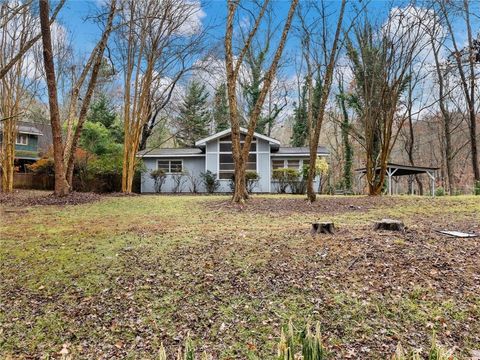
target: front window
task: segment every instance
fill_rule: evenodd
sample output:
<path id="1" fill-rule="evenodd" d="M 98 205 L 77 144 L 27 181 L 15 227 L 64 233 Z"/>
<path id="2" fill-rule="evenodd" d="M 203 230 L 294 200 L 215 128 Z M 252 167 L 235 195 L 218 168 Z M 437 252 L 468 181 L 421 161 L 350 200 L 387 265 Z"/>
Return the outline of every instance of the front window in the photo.
<path id="1" fill-rule="evenodd" d="M 158 160 L 157 164 L 157 168 L 162 170 L 166 173 L 181 173 L 183 170 L 183 161 L 181 160 Z"/>
<path id="2" fill-rule="evenodd" d="M 218 175 L 219 179 L 229 180 L 233 178 L 234 172 L 234 162 L 232 152 L 232 145 L 231 136 L 229 135 L 219 140 L 219 170 Z M 256 171 L 256 163 L 257 159 L 256 148 L 256 139 L 253 139 L 251 144 L 249 157 L 246 166 L 246 171 Z M 245 137 L 242 133 L 241 138 L 241 144 L 243 147 Z"/>
<path id="3" fill-rule="evenodd" d="M 19 145 L 28 145 L 28 135 L 26 134 L 17 134 L 16 140 L 16 144 Z"/>
<path id="4" fill-rule="evenodd" d="M 298 170 L 300 169 L 300 160 L 296 159 L 281 160 L 277 160 L 276 159 L 272 160 L 272 169 L 286 168 Z M 304 160 L 304 164 L 305 162 L 307 160 Z"/>

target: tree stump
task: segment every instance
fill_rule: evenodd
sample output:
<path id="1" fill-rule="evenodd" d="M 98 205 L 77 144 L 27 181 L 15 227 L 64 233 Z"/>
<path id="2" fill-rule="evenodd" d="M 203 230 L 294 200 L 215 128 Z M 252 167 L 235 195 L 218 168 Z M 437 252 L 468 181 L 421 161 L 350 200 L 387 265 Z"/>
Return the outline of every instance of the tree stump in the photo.
<path id="1" fill-rule="evenodd" d="M 383 219 L 375 222 L 374 226 L 374 230 L 379 230 L 398 231 L 403 231 L 405 228 L 404 223 L 398 220 L 388 219 Z"/>
<path id="2" fill-rule="evenodd" d="M 334 230 L 335 230 L 333 222 L 321 222 L 317 223 L 312 223 L 311 230 L 311 232 L 312 236 L 318 234 L 334 234 Z"/>

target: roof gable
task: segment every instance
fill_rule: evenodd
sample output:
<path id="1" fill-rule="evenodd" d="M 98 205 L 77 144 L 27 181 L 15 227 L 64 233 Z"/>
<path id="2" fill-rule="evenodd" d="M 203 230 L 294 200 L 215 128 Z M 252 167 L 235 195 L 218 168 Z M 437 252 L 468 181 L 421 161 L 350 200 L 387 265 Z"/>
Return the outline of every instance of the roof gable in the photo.
<path id="1" fill-rule="evenodd" d="M 195 145 L 198 146 L 202 146 L 211 141 L 222 137 L 231 133 L 231 128 L 229 128 L 224 130 L 205 138 L 196 141 Z M 254 137 L 267 141 L 271 144 L 281 145 L 279 141 L 273 138 L 254 132 Z M 240 131 L 241 133 L 246 134 L 248 133 L 248 130 L 242 127 L 241 126 Z"/>

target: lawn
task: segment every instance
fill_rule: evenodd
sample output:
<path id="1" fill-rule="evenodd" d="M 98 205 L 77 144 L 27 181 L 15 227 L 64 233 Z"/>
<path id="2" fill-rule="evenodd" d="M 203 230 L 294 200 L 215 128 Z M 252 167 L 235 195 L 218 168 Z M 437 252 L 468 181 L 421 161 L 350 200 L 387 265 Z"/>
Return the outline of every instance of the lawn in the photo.
<path id="1" fill-rule="evenodd" d="M 433 331 L 441 343 L 454 348 L 459 359 L 467 358 L 470 351 L 480 348 L 480 238 L 463 239 L 446 237 L 433 231 L 444 228 L 480 232 L 480 197 L 421 198 L 417 197 L 322 197 L 312 206 L 297 196 L 256 196 L 242 208 L 231 205 L 226 196 L 152 196 L 96 197 L 93 202 L 76 205 L 22 206 L 4 201 L 0 215 L 0 358 L 59 358 L 62 353 L 77 359 L 154 359 L 162 341 L 170 354 L 175 352 L 189 333 L 198 350 L 206 350 L 217 359 L 246 359 L 248 353 L 255 353 L 262 359 L 273 359 L 281 328 L 291 318 L 298 330 L 307 322 L 320 322 L 325 344 L 332 359 L 386 359 L 393 353 L 398 342 L 409 348 L 428 349 Z M 403 220 L 408 229 L 403 233 L 372 231 L 372 221 L 385 217 Z M 335 235 L 310 236 L 309 222 L 322 219 L 333 220 L 337 228 Z"/>

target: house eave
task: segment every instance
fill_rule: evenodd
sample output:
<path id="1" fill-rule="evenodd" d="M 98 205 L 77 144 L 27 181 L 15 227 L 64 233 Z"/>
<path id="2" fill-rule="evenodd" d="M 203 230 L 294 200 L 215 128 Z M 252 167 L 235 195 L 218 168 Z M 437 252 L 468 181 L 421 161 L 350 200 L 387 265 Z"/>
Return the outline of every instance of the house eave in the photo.
<path id="1" fill-rule="evenodd" d="M 231 133 L 231 128 L 229 128 L 222 131 L 212 135 L 203 139 L 198 140 L 195 144 L 197 146 L 203 146 L 208 142 L 224 136 L 230 133 Z M 254 132 L 254 137 L 267 141 L 271 144 L 278 145 L 280 145 L 280 141 L 277 140 L 267 136 Z M 249 132 L 246 128 L 240 127 L 240 132 L 244 134 Z"/>

